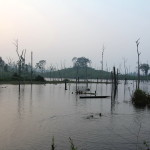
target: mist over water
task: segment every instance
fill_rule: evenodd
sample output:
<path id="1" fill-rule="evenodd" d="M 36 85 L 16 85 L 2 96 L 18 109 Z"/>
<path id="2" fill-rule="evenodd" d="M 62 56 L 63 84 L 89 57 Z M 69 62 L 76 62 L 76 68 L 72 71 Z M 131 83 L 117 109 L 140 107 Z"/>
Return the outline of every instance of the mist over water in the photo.
<path id="1" fill-rule="evenodd" d="M 55 139 L 56 149 L 70 149 L 69 136 L 73 139 L 74 144 L 80 149 L 92 150 L 105 149 L 119 150 L 136 149 L 137 143 L 142 146 L 144 140 L 149 142 L 150 136 L 150 128 L 149 124 L 150 110 L 147 108 L 136 108 L 132 105 L 130 96 L 136 85 L 135 81 L 130 81 L 125 86 L 123 81 L 118 85 L 118 89 L 115 101 L 111 101 L 111 97 L 100 99 L 80 99 L 79 96 L 75 94 L 76 84 L 68 84 L 65 92 L 65 85 L 61 84 L 53 85 L 54 84 L 40 85 L 21 85 L 21 89 L 19 93 L 18 85 L 0 85 L 0 149 L 7 150 L 29 150 L 38 149 L 36 150 L 50 149 L 53 135 Z M 97 88 L 97 95 L 104 95 L 111 96 L 111 84 L 88 84 L 93 94 Z M 141 83 L 141 88 L 149 91 L 150 86 L 149 83 Z M 83 89 L 85 88 L 85 84 L 79 84 L 77 88 Z M 98 115 L 102 112 L 102 116 Z M 137 142 L 137 135 L 139 140 Z M 139 129 L 141 130 L 138 135 Z M 93 115 L 93 117 L 89 116 Z"/>

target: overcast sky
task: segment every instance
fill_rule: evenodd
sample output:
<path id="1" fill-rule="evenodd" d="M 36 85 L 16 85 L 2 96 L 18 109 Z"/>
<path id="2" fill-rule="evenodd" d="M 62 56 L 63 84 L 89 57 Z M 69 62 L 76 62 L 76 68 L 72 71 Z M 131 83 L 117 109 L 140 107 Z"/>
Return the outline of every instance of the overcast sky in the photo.
<path id="1" fill-rule="evenodd" d="M 33 50 L 34 58 L 34 64 L 40 60 L 46 60 L 49 67 L 52 64 L 60 67 L 61 63 L 67 67 L 72 66 L 72 57 L 81 57 L 83 56 L 89 58 L 92 62 L 92 66 L 98 69 L 101 69 L 102 51 L 103 43 L 105 47 L 104 54 L 104 69 L 106 69 L 106 63 L 109 69 L 111 69 L 113 65 L 122 69 L 123 71 L 123 59 L 126 60 L 126 65 L 130 70 L 135 71 L 137 63 L 137 57 L 135 41 L 140 38 L 139 50 L 141 53 L 140 57 L 141 63 L 149 63 L 150 53 L 150 0 L 0 0 L 0 55 L 7 63 L 7 58 L 9 57 L 14 60 L 17 60 L 17 55 L 15 51 L 15 47 L 13 44 L 14 40 L 19 39 L 19 49 L 20 53 L 23 49 L 27 49 L 27 62 L 30 62 L 30 54 Z"/>

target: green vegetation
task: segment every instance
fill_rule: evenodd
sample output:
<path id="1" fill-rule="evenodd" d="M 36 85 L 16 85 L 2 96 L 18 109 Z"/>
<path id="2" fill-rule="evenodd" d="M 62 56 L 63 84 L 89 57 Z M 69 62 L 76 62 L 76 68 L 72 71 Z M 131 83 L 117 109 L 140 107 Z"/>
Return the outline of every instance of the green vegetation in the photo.
<path id="1" fill-rule="evenodd" d="M 143 143 L 145 147 L 145 150 L 150 150 L 150 147 L 146 141 L 143 142 Z"/>
<path id="2" fill-rule="evenodd" d="M 45 81 L 44 77 L 43 77 L 39 75 L 37 75 L 34 80 L 34 81 L 38 81 L 45 82 Z"/>
<path id="3" fill-rule="evenodd" d="M 76 58 L 78 57 L 75 57 L 72 59 L 73 63 L 73 67 L 78 67 L 83 68 L 84 67 L 88 67 L 88 64 L 92 63 L 91 62 L 88 58 L 82 57 Z"/>
<path id="4" fill-rule="evenodd" d="M 67 68 L 60 70 L 54 71 L 50 73 L 51 72 L 46 72 L 43 74 L 45 77 L 54 78 L 70 78 L 75 79 L 77 76 L 77 78 L 79 77 L 81 79 L 98 79 L 96 78 L 103 79 L 110 79 L 111 75 L 110 77 L 110 72 L 103 71 L 99 70 L 95 70 L 94 68 L 86 67 L 88 68 L 84 67 L 75 67 L 71 68 Z"/>
<path id="5" fill-rule="evenodd" d="M 140 67 L 141 71 L 145 74 L 146 77 L 148 73 L 148 71 L 150 68 L 149 64 L 141 64 Z"/>
<path id="6" fill-rule="evenodd" d="M 91 67 L 89 67 L 92 61 L 87 58 L 83 57 L 78 57 L 80 58 L 75 57 L 72 59 L 73 65 L 73 67 L 59 69 L 52 65 L 47 70 L 45 69 L 46 61 L 47 60 L 41 60 L 37 63 L 36 63 L 35 67 L 32 66 L 32 62 L 31 64 L 26 64 L 25 61 L 25 52 L 27 51 L 22 51 L 22 53 L 20 56 L 17 49 L 18 59 L 20 59 L 16 62 L 15 62 L 10 59 L 8 59 L 8 63 L 6 63 L 0 56 L 0 82 L 10 82 L 14 81 L 25 82 L 23 83 L 31 81 L 36 82 L 34 81 L 41 82 L 45 82 L 44 79 L 45 77 L 50 78 L 51 83 L 54 82 L 59 81 L 55 78 L 60 78 L 62 82 L 65 79 L 107 79 L 111 79 L 111 72 L 101 70 L 97 70 Z M 149 65 L 147 64 L 141 64 L 140 69 L 143 71 L 144 75 L 140 76 L 140 80 L 148 80 L 150 79 L 150 75 L 148 75 Z M 119 74 L 118 76 L 118 80 L 137 80 L 137 74 L 135 73 L 133 74 Z M 17 48 L 17 43 L 16 42 L 16 46 Z M 41 76 L 42 77 L 44 78 L 42 80 Z"/>
<path id="7" fill-rule="evenodd" d="M 135 106 L 142 107 L 143 107 L 150 104 L 150 95 L 146 93 L 140 89 L 136 89 L 134 93 L 133 94 L 132 98 L 132 102 Z"/>

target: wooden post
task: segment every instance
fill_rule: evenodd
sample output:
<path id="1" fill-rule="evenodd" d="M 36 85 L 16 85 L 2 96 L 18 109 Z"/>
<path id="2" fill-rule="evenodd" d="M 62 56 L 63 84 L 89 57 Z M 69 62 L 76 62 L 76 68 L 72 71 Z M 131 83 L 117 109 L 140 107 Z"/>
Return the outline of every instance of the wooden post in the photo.
<path id="1" fill-rule="evenodd" d="M 105 49 L 103 44 L 102 53 L 102 72 L 103 70 L 103 61 L 104 49 Z"/>
<path id="2" fill-rule="evenodd" d="M 32 83 L 33 71 L 33 52 L 31 52 L 31 85 Z"/>
<path id="3" fill-rule="evenodd" d="M 76 79 L 76 94 L 77 92 L 77 77 Z"/>
<path id="4" fill-rule="evenodd" d="M 118 69 L 117 67 L 117 86 L 118 84 L 119 74 Z"/>
<path id="5" fill-rule="evenodd" d="M 65 90 L 67 90 L 67 81 L 65 79 Z"/>
<path id="6" fill-rule="evenodd" d="M 116 71 L 114 66 L 113 68 L 114 80 L 115 88 L 116 86 L 117 81 L 116 76 Z"/>
<path id="7" fill-rule="evenodd" d="M 112 85 L 114 81 L 113 76 L 113 72 L 111 70 L 111 75 Z"/>
<path id="8" fill-rule="evenodd" d="M 78 84 L 79 82 L 79 76 L 78 78 Z"/>

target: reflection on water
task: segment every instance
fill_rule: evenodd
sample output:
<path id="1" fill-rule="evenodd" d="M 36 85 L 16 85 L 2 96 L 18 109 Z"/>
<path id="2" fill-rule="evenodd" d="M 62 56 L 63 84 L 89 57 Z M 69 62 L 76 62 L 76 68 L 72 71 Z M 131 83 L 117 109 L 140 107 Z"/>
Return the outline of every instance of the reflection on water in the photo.
<path id="1" fill-rule="evenodd" d="M 69 149 L 69 137 L 72 138 L 76 146 L 80 149 L 92 150 L 105 149 L 113 149 L 117 150 L 136 149 L 137 146 L 143 146 L 142 142 L 146 139 L 149 143 L 150 133 L 150 129 L 149 122 L 150 112 L 148 108 L 142 109 L 134 108 L 130 100 L 131 93 L 135 89 L 136 85 L 134 81 L 128 81 L 128 83 L 121 82 L 118 86 L 118 90 L 113 93 L 111 84 L 88 84 L 88 86 L 91 90 L 90 92 L 94 93 L 96 89 L 98 95 L 105 95 L 110 96 L 109 98 L 97 99 L 80 99 L 78 95 L 75 94 L 76 86 L 75 84 L 69 84 L 67 92 L 65 89 L 65 85 L 61 84 L 55 85 L 21 85 L 20 92 L 17 85 L 7 85 L 5 89 L 0 87 L 0 121 L 1 119 L 0 128 L 0 149 L 9 150 L 29 150 L 38 149 L 36 150 L 50 149 L 52 137 L 54 136 L 56 141 L 57 149 Z M 150 89 L 149 83 L 141 84 L 141 88 L 149 91 Z M 79 84 L 77 88 L 84 89 L 87 85 Z"/>

